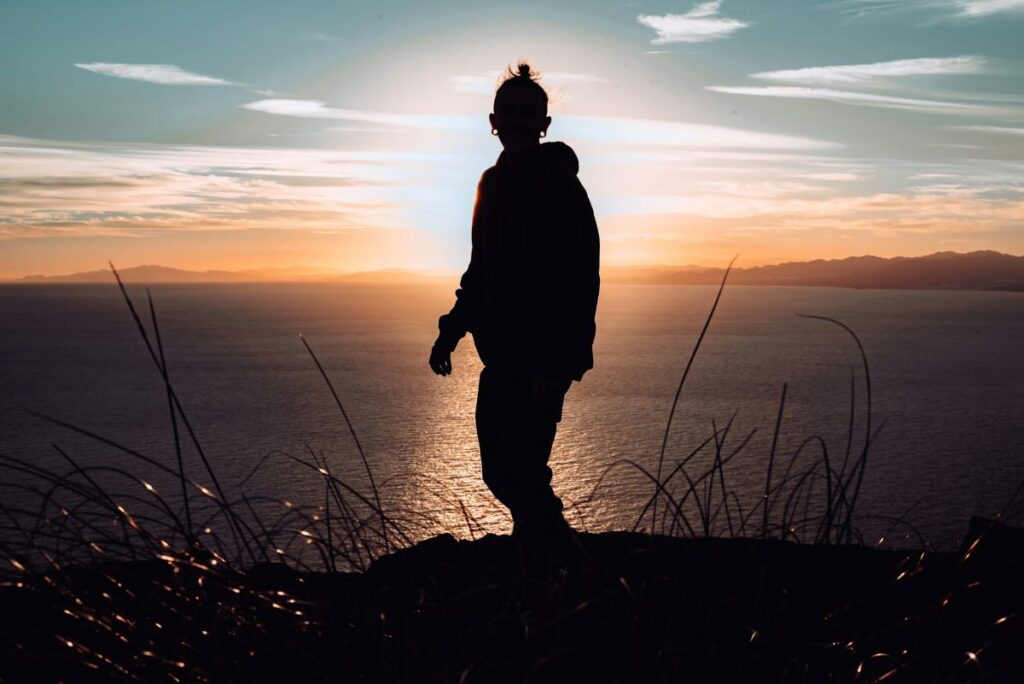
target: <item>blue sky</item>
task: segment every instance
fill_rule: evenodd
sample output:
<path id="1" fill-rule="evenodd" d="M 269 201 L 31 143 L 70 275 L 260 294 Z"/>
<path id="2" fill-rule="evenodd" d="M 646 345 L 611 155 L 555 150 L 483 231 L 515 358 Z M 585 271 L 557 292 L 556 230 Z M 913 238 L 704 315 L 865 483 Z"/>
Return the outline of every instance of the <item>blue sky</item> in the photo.
<path id="1" fill-rule="evenodd" d="M 486 120 L 498 71 L 522 56 L 531 59 L 553 96 L 551 137 L 576 149 L 602 231 L 604 263 L 717 264 L 738 253 L 743 264 L 872 253 L 890 256 L 985 248 L 1024 254 L 1024 0 L 879 0 L 566 3 L 377 2 L 43 2 L 0 6 L 0 278 L 101 268 L 109 257 L 124 266 L 155 262 L 189 268 L 235 268 L 301 265 L 347 271 L 389 267 L 459 270 L 469 256 L 469 217 L 476 180 L 500 150 Z"/>

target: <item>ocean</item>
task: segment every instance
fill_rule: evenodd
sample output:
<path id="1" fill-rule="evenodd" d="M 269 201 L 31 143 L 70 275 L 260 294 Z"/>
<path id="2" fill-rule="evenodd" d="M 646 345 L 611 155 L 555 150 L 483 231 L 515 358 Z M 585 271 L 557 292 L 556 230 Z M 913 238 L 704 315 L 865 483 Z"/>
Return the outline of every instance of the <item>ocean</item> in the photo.
<path id="1" fill-rule="evenodd" d="M 853 458 L 864 448 L 867 388 L 857 345 L 847 332 L 830 322 L 796 316 L 805 313 L 835 318 L 857 332 L 870 366 L 873 432 L 855 520 L 868 542 L 950 548 L 965 531 L 970 515 L 996 515 L 1024 478 L 1024 293 L 860 290 L 823 288 L 727 286 L 684 386 L 668 437 L 663 474 L 731 420 L 721 453 L 730 453 L 753 433 L 725 470 L 725 486 L 748 512 L 760 504 L 784 384 L 787 394 L 775 446 L 774 483 L 805 441 L 791 472 L 802 472 L 821 459 L 823 443 L 835 469 L 846 454 L 853 385 Z M 324 499 L 324 484 L 317 474 L 283 455 L 322 454 L 344 479 L 366 489 L 366 475 L 346 423 L 298 334 L 312 346 L 336 389 L 390 508 L 427 511 L 417 533 L 468 535 L 467 514 L 479 522 L 478 531 L 506 533 L 511 523 L 482 483 L 473 415 L 480 363 L 468 335 L 454 354 L 452 376 L 435 376 L 426 364 L 439 316 L 450 308 L 456 283 L 407 285 L 298 283 L 151 286 L 171 382 L 225 490 L 312 504 Z M 111 447 L 35 417 L 31 410 L 80 426 L 173 467 L 175 458 L 167 398 L 161 379 L 115 284 L 0 286 L 0 454 L 67 471 L 54 444 L 83 464 L 116 466 L 138 472 L 173 499 L 176 482 Z M 575 525 L 593 531 L 633 528 L 654 487 L 642 469 L 655 472 L 673 398 L 717 290 L 710 286 L 604 285 L 599 306 L 594 368 L 569 389 L 551 460 L 553 483 Z M 688 474 L 702 474 L 715 458 L 714 441 L 688 461 Z M 209 485 L 193 448 L 184 455 L 188 474 Z M 143 287 L 128 286 L 147 326 L 151 326 Z M 273 451 L 262 467 L 240 486 L 257 462 Z M 725 533 L 725 517 L 719 515 L 713 532 Z M 19 475 L 0 470 L 0 483 Z"/>

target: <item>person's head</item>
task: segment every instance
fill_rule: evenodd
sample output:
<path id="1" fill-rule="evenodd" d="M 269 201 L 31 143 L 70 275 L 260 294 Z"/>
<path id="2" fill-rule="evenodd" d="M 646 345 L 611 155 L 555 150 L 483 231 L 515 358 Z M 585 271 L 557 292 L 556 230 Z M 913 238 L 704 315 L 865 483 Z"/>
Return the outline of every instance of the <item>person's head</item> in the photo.
<path id="1" fill-rule="evenodd" d="M 552 119 L 547 114 L 548 97 L 546 91 L 537 81 L 539 75 L 532 71 L 528 64 L 520 62 L 515 70 L 509 68 L 495 94 L 493 110 L 489 117 L 493 134 L 498 136 L 505 150 L 517 152 L 539 143 L 539 138 L 545 136 Z"/>

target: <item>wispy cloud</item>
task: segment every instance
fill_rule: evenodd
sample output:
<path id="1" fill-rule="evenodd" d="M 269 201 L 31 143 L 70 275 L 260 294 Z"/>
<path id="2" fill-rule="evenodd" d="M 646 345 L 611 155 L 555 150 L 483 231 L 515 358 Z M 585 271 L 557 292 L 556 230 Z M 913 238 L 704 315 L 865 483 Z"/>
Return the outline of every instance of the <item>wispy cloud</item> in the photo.
<path id="1" fill-rule="evenodd" d="M 961 8 L 961 14 L 968 16 L 984 16 L 1001 12 L 1019 10 L 1024 10 L 1024 0 L 961 0 L 957 3 Z"/>
<path id="2" fill-rule="evenodd" d="M 943 101 L 908 98 L 868 93 L 820 88 L 776 86 L 753 87 L 707 86 L 708 90 L 730 94 L 767 97 L 824 100 L 847 104 L 900 109 L 934 113 L 977 115 L 996 115 L 1009 113 L 1006 109 L 992 106 Z"/>
<path id="3" fill-rule="evenodd" d="M 973 233 L 989 231 L 1015 231 L 1024 217 L 1024 187 L 1021 162 L 972 159 L 936 165 L 928 163 L 901 164 L 888 160 L 873 170 L 861 160 L 843 169 L 844 161 L 820 163 L 808 157 L 788 174 L 781 170 L 754 176 L 737 175 L 724 169 L 717 174 L 693 163 L 689 182 L 651 183 L 619 184 L 618 191 L 594 198 L 609 214 L 686 215 L 690 217 L 728 223 L 731 227 L 755 233 L 794 230 L 830 230 L 838 224 L 853 232 L 880 235 Z M 678 223 L 662 222 L 674 232 Z M 633 221 L 637 226 L 648 225 L 648 221 Z"/>
<path id="4" fill-rule="evenodd" d="M 996 14 L 1024 10 L 1024 0 L 841 0 L 839 4 L 843 11 L 854 16 L 867 16 L 873 14 L 882 14 L 903 13 L 918 10 L 933 10 L 951 18 L 981 18 Z"/>
<path id="5" fill-rule="evenodd" d="M 290 228 L 323 231 L 368 227 L 403 227 L 399 216 L 404 188 L 415 184 L 438 159 L 418 159 L 413 155 L 286 148 L 250 148 L 178 145 L 81 143 L 0 136 L 0 238 L 58 235 L 139 235 L 165 230 Z"/>
<path id="6" fill-rule="evenodd" d="M 82 63 L 75 63 L 76 67 L 107 76 L 164 85 L 238 85 L 232 82 L 222 79 L 189 72 L 173 65 L 153 64 Z"/>
<path id="7" fill-rule="evenodd" d="M 818 150 L 836 148 L 841 146 L 829 142 L 794 136 L 780 135 L 727 127 L 676 121 L 644 119 L 627 117 L 583 116 L 567 116 L 560 119 L 560 129 L 568 139 L 584 140 L 596 143 L 629 146 L 735 149 L 802 150 Z"/>
<path id="8" fill-rule="evenodd" d="M 800 177 L 812 180 L 832 182 L 855 182 L 863 180 L 864 177 L 860 174 L 852 172 L 822 172 L 803 174 Z"/>
<path id="9" fill-rule="evenodd" d="M 634 145 L 641 146 L 740 149 L 770 149 L 815 150 L 839 147 L 833 143 L 795 136 L 780 135 L 727 127 L 676 121 L 604 116 L 561 116 L 556 121 L 557 135 L 573 141 L 583 141 L 607 145 Z M 386 113 L 328 107 L 322 101 L 273 99 L 243 104 L 243 108 L 270 114 L 301 118 L 357 121 L 439 131 L 475 131 L 481 128 L 481 117 L 473 115 L 415 115 Z"/>
<path id="10" fill-rule="evenodd" d="M 696 190 L 678 195 L 638 195 L 620 196 L 609 203 L 609 212 L 631 214 L 677 214 L 721 220 L 755 219 L 755 225 L 744 221 L 732 224 L 746 231 L 765 232 L 800 230 L 830 230 L 839 224 L 851 232 L 877 236 L 967 234 L 1012 230 L 1024 217 L 1024 200 L 1020 194 L 1008 193 L 992 197 L 991 189 L 965 188 L 945 185 L 916 188 L 907 194 L 891 193 L 845 196 L 829 193 L 789 193 L 786 188 L 716 188 L 714 192 Z"/>
<path id="11" fill-rule="evenodd" d="M 724 38 L 738 30 L 747 27 L 748 23 L 735 19 L 719 16 L 721 0 L 698 3 L 694 8 L 684 14 L 644 15 L 637 15 L 638 22 L 655 30 L 658 35 L 650 42 L 655 45 L 681 42 L 690 43 L 699 43 Z"/>
<path id="12" fill-rule="evenodd" d="M 370 262 L 391 265 L 404 248 L 410 265 L 441 248 L 431 235 L 423 213 L 445 212 L 443 193 L 450 190 L 463 214 L 444 213 L 437 224 L 467 226 L 474 178 L 468 178 L 439 193 L 438 176 L 468 165 L 464 156 L 299 148 L 230 147 L 53 141 L 0 135 L 0 239 L 67 236 L 158 237 L 190 231 L 300 231 L 287 239 L 299 244 L 298 234 L 343 234 L 351 271 Z M 848 236 L 959 235 L 1018 231 L 1024 216 L 1024 169 L 1019 162 L 968 161 L 938 166 L 922 163 L 912 168 L 921 184 L 901 190 L 859 176 L 874 176 L 867 162 L 798 151 L 719 149 L 735 131 L 655 121 L 652 137 L 672 136 L 671 143 L 708 147 L 624 146 L 603 148 L 624 156 L 613 160 L 614 174 L 588 161 L 588 186 L 603 227 L 619 225 L 646 231 L 659 220 L 676 239 L 706 229 L 718 239 L 748 246 L 753 236 L 805 230 L 816 248 L 829 249 L 829 234 L 839 225 Z M 594 142 L 618 141 L 651 123 L 636 119 L 590 120 L 580 117 L 574 123 Z M 649 248 L 649 241 L 608 229 L 610 250 Z M 793 145 L 793 140 L 757 137 L 737 140 L 736 145 L 759 146 Z M 11 274 L 23 272 L 8 248 L 0 247 Z M 679 232 L 680 219 L 672 214 L 687 215 L 687 231 Z M 734 171 L 755 169 L 762 173 L 741 175 Z M 888 173 L 888 160 L 878 168 Z"/>
<path id="13" fill-rule="evenodd" d="M 976 125 L 963 125 L 961 126 L 948 126 L 948 128 L 962 130 L 985 133 L 1016 136 L 1024 136 L 1024 128 Z"/>
<path id="14" fill-rule="evenodd" d="M 770 81 L 793 83 L 810 86 L 823 86 L 879 84 L 887 79 L 891 79 L 910 76 L 931 75 L 968 74 L 981 72 L 985 66 L 985 59 L 976 55 L 938 58 L 919 58 L 861 64 L 813 67 L 752 73 L 753 78 Z"/>
<path id="15" fill-rule="evenodd" d="M 455 131 L 474 130 L 480 127 L 481 117 L 465 115 L 413 115 L 386 113 L 330 107 L 318 100 L 291 99 L 274 98 L 255 101 L 240 106 L 245 109 L 275 115 L 311 119 L 356 121 L 432 130 L 444 130 Z"/>
<path id="16" fill-rule="evenodd" d="M 502 72 L 497 70 L 485 75 L 478 74 L 474 75 L 454 75 L 450 77 L 454 91 L 476 94 L 492 95 L 495 91 Z M 605 80 L 593 74 L 569 72 L 543 72 L 541 81 L 543 85 L 561 86 L 580 83 L 596 83 Z"/>

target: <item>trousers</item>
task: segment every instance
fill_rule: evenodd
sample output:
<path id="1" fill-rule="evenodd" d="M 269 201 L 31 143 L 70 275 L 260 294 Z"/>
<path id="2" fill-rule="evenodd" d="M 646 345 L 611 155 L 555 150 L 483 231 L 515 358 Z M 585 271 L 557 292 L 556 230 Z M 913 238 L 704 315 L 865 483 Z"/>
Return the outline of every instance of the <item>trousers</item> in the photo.
<path id="1" fill-rule="evenodd" d="M 532 521 L 561 515 L 563 503 L 554 493 L 550 485 L 552 473 L 548 463 L 558 423 L 561 419 L 565 391 L 558 393 L 552 402 L 541 404 L 534 400 L 531 390 L 531 375 L 523 370 L 487 366 L 481 371 L 475 415 L 484 482 L 497 499 L 508 508 L 515 522 Z"/>

